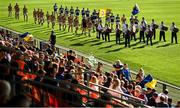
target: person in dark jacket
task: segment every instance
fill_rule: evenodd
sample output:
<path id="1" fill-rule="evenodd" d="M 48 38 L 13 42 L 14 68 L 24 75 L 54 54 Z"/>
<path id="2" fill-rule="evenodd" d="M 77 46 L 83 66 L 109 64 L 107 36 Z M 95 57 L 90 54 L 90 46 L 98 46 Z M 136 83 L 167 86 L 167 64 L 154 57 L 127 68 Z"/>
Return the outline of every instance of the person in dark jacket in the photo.
<path id="1" fill-rule="evenodd" d="M 50 39 L 49 40 L 51 45 L 54 46 L 56 42 L 56 36 L 54 32 L 55 31 L 51 31 Z"/>
<path id="2" fill-rule="evenodd" d="M 156 92 L 154 93 L 153 94 L 153 95 L 149 100 L 147 104 L 147 105 L 157 107 L 157 104 L 155 100 L 157 99 L 158 95 Z"/>

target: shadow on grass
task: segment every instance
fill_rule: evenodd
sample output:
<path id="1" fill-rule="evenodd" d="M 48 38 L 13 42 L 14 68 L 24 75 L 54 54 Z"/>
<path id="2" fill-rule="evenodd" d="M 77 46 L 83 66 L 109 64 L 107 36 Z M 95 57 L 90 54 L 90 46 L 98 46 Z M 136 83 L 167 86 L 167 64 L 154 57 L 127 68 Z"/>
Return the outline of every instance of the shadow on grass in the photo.
<path id="1" fill-rule="evenodd" d="M 105 42 L 97 42 L 99 43 L 91 44 L 91 46 L 101 45 L 101 44 Z"/>
<path id="2" fill-rule="evenodd" d="M 103 47 L 98 48 L 101 49 L 111 48 L 111 47 L 116 45 L 117 44 L 113 44 Z"/>
<path id="3" fill-rule="evenodd" d="M 156 48 L 166 47 L 171 45 L 171 43 L 167 43 L 167 44 L 157 46 Z"/>
<path id="4" fill-rule="evenodd" d="M 140 49 L 145 47 L 147 45 L 142 45 L 140 46 L 131 48 L 134 49 Z"/>
<path id="5" fill-rule="evenodd" d="M 87 38 L 83 36 L 81 37 L 73 36 L 75 37 L 67 38 L 65 39 L 70 39 L 70 41 L 76 41 L 77 40 Z"/>
<path id="6" fill-rule="evenodd" d="M 131 44 L 131 46 L 135 46 L 139 44 L 141 42 L 137 42 L 133 44 Z"/>
<path id="7" fill-rule="evenodd" d="M 126 47 L 122 47 L 120 48 L 115 49 L 107 51 L 105 52 L 107 53 L 116 52 L 121 50 L 125 48 Z"/>
<path id="8" fill-rule="evenodd" d="M 74 43 L 76 44 L 72 44 L 69 46 L 83 46 L 85 44 L 79 43 Z"/>

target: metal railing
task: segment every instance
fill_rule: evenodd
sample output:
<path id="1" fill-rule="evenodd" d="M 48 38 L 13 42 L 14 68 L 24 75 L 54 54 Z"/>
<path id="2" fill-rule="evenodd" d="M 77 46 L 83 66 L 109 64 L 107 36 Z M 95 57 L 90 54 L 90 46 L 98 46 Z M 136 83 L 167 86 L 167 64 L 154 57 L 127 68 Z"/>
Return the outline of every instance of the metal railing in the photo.
<path id="1" fill-rule="evenodd" d="M 179 98 L 180 91 L 180 87 L 176 86 L 177 85 L 170 84 L 166 82 L 158 80 L 157 85 L 157 91 L 160 92 L 164 91 L 167 87 L 168 88 L 170 92 L 169 93 L 170 97 L 174 98 L 173 99 L 173 101 L 174 103 L 179 100 L 180 96 Z M 67 48 L 66 48 L 62 46 L 56 45 L 56 49 L 59 55 L 61 53 L 66 53 L 66 52 L 71 49 Z M 37 39 L 35 38 L 32 44 L 37 47 L 38 47 L 39 49 L 41 44 L 39 43 L 43 43 L 45 44 L 48 43 L 44 40 Z M 21 33 L 15 31 L 2 27 L 0 27 L 1 31 L 3 29 L 5 31 L 7 30 L 8 31 L 15 37 L 19 38 L 19 36 Z M 103 63 L 104 67 L 106 67 L 106 70 L 111 70 L 112 72 L 112 64 L 99 59 L 97 59 L 97 61 Z M 87 58 L 89 56 L 85 54 L 80 52 L 73 49 L 71 50 L 75 51 L 78 56 L 79 57 L 83 57 Z M 131 71 L 132 75 L 135 76 L 136 76 L 137 72 L 133 71 Z"/>

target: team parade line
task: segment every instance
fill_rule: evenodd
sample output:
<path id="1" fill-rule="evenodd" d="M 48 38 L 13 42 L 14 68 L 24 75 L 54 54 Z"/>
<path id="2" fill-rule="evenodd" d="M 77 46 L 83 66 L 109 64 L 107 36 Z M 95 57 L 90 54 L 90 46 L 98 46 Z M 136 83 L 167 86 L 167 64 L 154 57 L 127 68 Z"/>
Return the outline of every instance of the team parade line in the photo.
<path id="1" fill-rule="evenodd" d="M 130 41 L 134 39 L 134 41 L 137 41 L 137 36 L 139 32 L 139 34 L 140 42 L 144 42 L 148 45 L 150 41 L 150 43 L 151 47 L 153 45 L 152 40 L 152 39 L 156 39 L 156 30 L 159 29 L 160 31 L 159 36 L 159 40 L 160 42 L 163 37 L 163 41 L 166 42 L 166 35 L 165 35 L 168 30 L 168 27 L 167 27 L 162 20 L 160 25 L 156 24 L 155 20 L 153 18 L 151 24 L 147 24 L 147 22 L 143 16 L 141 21 L 138 20 L 138 16 L 135 16 L 131 15 L 130 19 L 130 23 L 128 26 L 126 17 L 123 13 L 121 19 L 118 13 L 115 17 L 113 14 L 110 10 L 106 11 L 105 19 L 105 23 L 103 26 L 103 22 L 101 17 L 100 16 L 100 10 L 94 10 L 91 15 L 89 8 L 80 10 L 77 6 L 75 10 L 72 6 L 69 10 L 66 5 L 65 9 L 61 4 L 61 6 L 58 10 L 58 7 L 56 3 L 53 5 L 54 11 L 50 14 L 48 10 L 45 16 L 45 14 L 42 9 L 35 9 L 35 7 L 33 13 L 34 23 L 36 24 L 43 25 L 46 20 L 47 24 L 47 27 L 50 27 L 50 23 L 53 30 L 56 24 L 59 26 L 59 30 L 63 30 L 64 32 L 67 28 L 69 32 L 73 32 L 76 36 L 78 33 L 78 31 L 81 27 L 82 31 L 81 35 L 86 35 L 91 36 L 91 31 L 96 32 L 96 38 L 100 39 L 102 37 L 103 40 L 110 42 L 110 33 L 115 32 L 116 38 L 116 44 L 120 44 L 120 39 L 121 35 L 122 35 L 125 41 L 125 47 L 130 47 Z M 177 43 L 177 34 L 179 30 L 173 21 L 171 27 L 170 25 L 171 37 L 171 44 L 175 40 L 176 45 Z M 15 19 L 19 20 L 20 10 L 18 3 L 14 6 L 15 15 Z M 28 10 L 26 6 L 24 5 L 23 11 L 24 21 L 28 22 Z M 9 4 L 8 9 L 8 17 L 12 17 L 12 13 L 13 9 L 11 4 Z M 80 17 L 82 17 L 82 21 L 80 23 Z M 116 26 L 114 29 L 114 25 Z M 72 30 L 74 29 L 75 31 Z"/>

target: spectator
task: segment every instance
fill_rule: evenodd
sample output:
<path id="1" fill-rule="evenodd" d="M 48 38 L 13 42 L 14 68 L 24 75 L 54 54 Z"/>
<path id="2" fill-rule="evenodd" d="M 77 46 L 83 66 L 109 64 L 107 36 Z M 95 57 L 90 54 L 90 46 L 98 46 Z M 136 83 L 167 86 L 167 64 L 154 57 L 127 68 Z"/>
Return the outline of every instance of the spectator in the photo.
<path id="1" fill-rule="evenodd" d="M 168 106 L 171 108 L 172 106 L 172 98 L 168 98 Z"/>
<path id="2" fill-rule="evenodd" d="M 17 95 L 11 98 L 7 105 L 9 107 L 30 107 L 31 101 L 25 94 L 21 94 Z"/>
<path id="3" fill-rule="evenodd" d="M 108 91 L 112 96 L 116 96 L 120 98 L 121 98 L 121 94 L 124 92 L 122 91 L 120 85 L 121 87 L 120 81 L 117 79 L 116 81 L 115 79 L 109 88 L 115 90 L 116 92 L 109 90 Z M 118 93 L 117 94 L 117 92 L 118 92 Z"/>
<path id="4" fill-rule="evenodd" d="M 124 66 L 123 73 L 126 79 L 129 81 L 132 79 L 130 72 L 130 69 L 129 69 L 127 64 L 125 62 Z"/>
<path id="5" fill-rule="evenodd" d="M 82 107 L 83 106 L 82 102 L 82 98 L 79 93 L 76 89 L 77 89 L 76 84 L 77 86 L 78 82 L 76 79 L 72 79 L 71 81 L 71 85 L 69 89 L 71 92 L 70 93 L 66 92 L 62 94 L 64 95 L 62 96 L 65 102 L 69 105 L 75 107 Z"/>
<path id="6" fill-rule="evenodd" d="M 157 107 L 156 98 L 157 100 L 158 94 L 156 93 L 157 92 L 153 93 L 153 95 L 149 100 L 147 104 L 147 105 L 155 107 Z"/>
<path id="7" fill-rule="evenodd" d="M 127 91 L 125 87 L 124 86 L 125 83 L 122 79 L 121 81 L 121 88 L 123 92 L 124 93 L 128 92 Z"/>
<path id="8" fill-rule="evenodd" d="M 177 103 L 175 107 L 178 108 L 180 107 L 180 101 L 177 101 Z"/>
<path id="9" fill-rule="evenodd" d="M 8 82 L 4 80 L 0 80 L 0 107 L 6 106 L 5 105 L 10 97 L 11 90 L 11 86 L 10 86 L 9 82 Z"/>
<path id="10" fill-rule="evenodd" d="M 157 99 L 156 102 L 159 103 L 160 101 L 160 97 L 163 96 L 164 96 L 165 100 L 165 102 L 168 102 L 168 89 L 164 89 L 166 90 L 163 90 L 163 92 L 159 94 Z"/>
<path id="11" fill-rule="evenodd" d="M 132 94 L 133 90 L 133 85 L 131 84 L 130 83 L 127 87 L 127 92 L 124 92 L 129 95 L 134 95 Z"/>
<path id="12" fill-rule="evenodd" d="M 160 101 L 161 102 L 157 103 L 157 107 L 169 107 L 167 103 L 165 101 L 165 97 L 166 96 L 162 95 L 160 97 Z"/>
<path id="13" fill-rule="evenodd" d="M 111 101 L 111 97 L 112 97 L 110 93 L 106 92 L 102 94 L 101 95 L 98 99 L 99 99 L 109 102 Z M 106 106 L 105 102 L 97 101 L 96 100 L 93 106 L 100 107 L 106 107 Z"/>
<path id="14" fill-rule="evenodd" d="M 112 78 L 110 77 L 108 77 L 106 82 L 105 82 L 103 86 L 109 88 L 112 82 Z M 107 92 L 107 89 L 102 89 L 102 91 Z"/>

